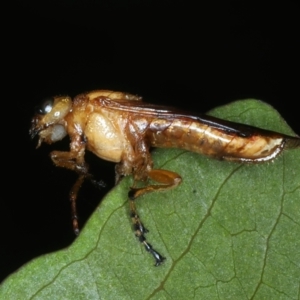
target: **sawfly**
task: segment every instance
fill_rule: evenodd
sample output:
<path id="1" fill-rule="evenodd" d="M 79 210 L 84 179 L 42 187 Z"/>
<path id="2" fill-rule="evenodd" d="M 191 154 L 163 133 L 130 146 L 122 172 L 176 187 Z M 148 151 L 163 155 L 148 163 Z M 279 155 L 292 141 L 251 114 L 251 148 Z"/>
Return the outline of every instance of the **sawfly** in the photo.
<path id="1" fill-rule="evenodd" d="M 205 155 L 218 159 L 243 163 L 260 163 L 273 160 L 285 149 L 300 148 L 300 138 L 237 123 L 227 121 L 204 115 L 193 115 L 171 108 L 149 104 L 142 101 L 141 97 L 127 93 L 104 90 L 96 90 L 91 92 L 81 94 L 72 99 L 68 96 L 57 96 L 46 100 L 42 105 L 38 107 L 31 123 L 30 134 L 32 138 L 39 136 L 37 148 L 44 142 L 49 144 L 59 141 L 69 134 L 70 140 L 70 152 L 56 151 L 51 152 L 50 156 L 56 166 L 66 168 L 77 172 L 79 176 L 71 190 L 70 195 L 73 225 L 74 233 L 79 233 L 76 199 L 81 185 L 86 178 L 93 180 L 85 160 L 85 151 L 89 150 L 102 159 L 116 163 L 115 174 L 115 180 L 116 184 L 124 176 L 133 175 L 134 183 L 128 194 L 131 218 L 134 226 L 135 234 L 139 240 L 154 257 L 156 267 L 166 259 L 148 243 L 145 238 L 146 230 L 138 215 L 135 204 L 135 199 L 143 194 L 155 191 L 162 191 L 178 186 L 182 180 L 179 174 L 168 170 L 154 169 L 150 149 L 154 147 L 171 148 L 179 148 Z M 158 183 L 139 188 L 135 184 L 140 181 L 145 181 L 149 179 Z"/>

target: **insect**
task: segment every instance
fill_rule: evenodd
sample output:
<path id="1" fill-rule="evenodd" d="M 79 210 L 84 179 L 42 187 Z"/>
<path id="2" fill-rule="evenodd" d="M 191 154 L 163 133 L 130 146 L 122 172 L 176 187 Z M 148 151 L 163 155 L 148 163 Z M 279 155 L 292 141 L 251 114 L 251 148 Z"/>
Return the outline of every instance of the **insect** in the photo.
<path id="1" fill-rule="evenodd" d="M 135 204 L 135 199 L 143 194 L 155 191 L 166 190 L 178 186 L 182 180 L 179 174 L 166 170 L 154 169 L 149 147 L 172 147 L 185 149 L 219 159 L 244 163 L 258 163 L 272 160 L 278 156 L 284 149 L 300 147 L 300 138 L 286 135 L 237 123 L 227 121 L 203 115 L 194 116 L 177 110 L 145 103 L 140 97 L 126 93 L 103 90 L 98 90 L 77 95 L 73 100 L 68 96 L 58 96 L 47 100 L 38 108 L 31 124 L 30 134 L 32 138 L 39 136 L 37 148 L 44 142 L 50 144 L 60 140 L 69 134 L 70 140 L 70 152 L 54 151 L 49 155 L 56 166 L 66 168 L 77 172 L 79 176 L 70 193 L 71 207 L 74 233 L 78 234 L 79 230 L 76 203 L 77 195 L 81 185 L 86 178 L 93 180 L 84 158 L 86 149 L 91 151 L 100 158 L 117 163 L 115 182 L 118 183 L 121 177 L 133 174 L 134 183 L 128 194 L 130 206 L 130 212 L 135 234 L 148 252 L 154 257 L 156 267 L 166 259 L 148 243 L 145 237 L 147 231 L 140 219 Z M 158 183 L 139 188 L 135 187 L 138 181 L 144 181 L 151 179 Z"/>

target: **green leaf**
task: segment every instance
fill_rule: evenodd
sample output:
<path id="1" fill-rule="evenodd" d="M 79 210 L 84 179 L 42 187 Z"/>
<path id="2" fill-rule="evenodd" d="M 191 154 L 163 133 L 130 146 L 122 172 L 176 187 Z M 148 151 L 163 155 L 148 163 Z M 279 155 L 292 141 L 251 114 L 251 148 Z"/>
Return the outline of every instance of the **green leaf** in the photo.
<path id="1" fill-rule="evenodd" d="M 288 150 L 273 162 L 253 165 L 248 165 L 214 160 L 197 154 L 176 149 L 156 150 L 153 154 L 156 167 L 167 169 L 177 172 L 182 176 L 183 182 L 178 188 L 168 191 L 149 194 L 138 199 L 136 204 L 142 221 L 150 231 L 146 236 L 157 251 L 167 258 L 163 266 L 155 267 L 153 259 L 136 240 L 132 231 L 127 200 L 127 194 L 132 178 L 127 178 L 107 195 L 93 215 L 79 237 L 72 246 L 64 250 L 37 258 L 9 277 L 0 288 L 0 299 L 182 299 L 299 299 L 300 289 L 300 150 Z M 289 134 L 294 134 L 273 108 L 261 102 L 253 100 L 245 100 L 216 109 L 210 113 L 219 117 Z"/>

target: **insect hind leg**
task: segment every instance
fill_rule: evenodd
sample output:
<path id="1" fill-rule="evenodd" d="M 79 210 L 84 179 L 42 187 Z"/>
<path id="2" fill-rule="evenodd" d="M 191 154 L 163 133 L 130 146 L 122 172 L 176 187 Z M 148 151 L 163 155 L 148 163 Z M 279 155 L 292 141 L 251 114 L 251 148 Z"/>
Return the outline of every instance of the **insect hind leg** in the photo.
<path id="1" fill-rule="evenodd" d="M 182 179 L 179 174 L 176 173 L 168 170 L 156 169 L 154 169 L 149 172 L 148 173 L 148 178 L 159 183 L 159 184 L 150 185 L 140 188 L 136 188 L 132 187 L 128 195 L 130 199 L 135 199 L 138 197 L 148 193 L 159 191 L 164 191 L 177 187 L 182 181 Z"/>
<path id="2" fill-rule="evenodd" d="M 138 239 L 144 246 L 146 250 L 147 251 L 154 257 L 155 261 L 155 266 L 158 266 L 162 264 L 165 259 L 162 255 L 153 248 L 151 244 L 148 243 L 145 237 L 145 235 L 148 231 L 144 226 L 141 221 L 137 213 L 135 203 L 135 198 L 130 191 L 128 195 L 129 196 L 130 208 L 130 215 L 132 220 L 134 232 L 135 232 L 135 235 Z"/>
<path id="3" fill-rule="evenodd" d="M 146 250 L 151 253 L 155 260 L 155 266 L 162 264 L 165 259 L 162 255 L 155 250 L 146 240 L 145 235 L 148 231 L 143 225 L 137 213 L 135 203 L 135 199 L 145 194 L 158 191 L 164 191 L 175 187 L 179 185 L 182 180 L 179 174 L 171 171 L 159 169 L 153 169 L 147 173 L 148 178 L 160 183 L 156 185 L 149 185 L 145 187 L 140 188 L 136 188 L 132 187 L 128 194 L 130 201 L 130 212 L 136 237 L 138 238 L 140 242 L 144 245 Z"/>

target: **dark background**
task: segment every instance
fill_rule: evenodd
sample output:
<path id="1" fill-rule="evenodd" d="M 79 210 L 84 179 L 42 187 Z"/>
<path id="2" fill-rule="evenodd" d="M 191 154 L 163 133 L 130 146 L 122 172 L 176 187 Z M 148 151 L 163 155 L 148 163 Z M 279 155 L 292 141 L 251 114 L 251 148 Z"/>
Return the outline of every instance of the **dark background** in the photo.
<path id="1" fill-rule="evenodd" d="M 15 1 L 12 7 L 1 13 L 10 19 L 2 29 L 2 99 L 1 103 L 2 141 L 2 196 L 0 202 L 1 245 L 0 250 L 0 281 L 32 258 L 68 246 L 75 239 L 71 226 L 68 193 L 76 177 L 72 172 L 54 167 L 47 154 L 54 149 L 67 149 L 68 141 L 35 150 L 36 142 L 30 140 L 28 132 L 35 105 L 48 96 L 63 94 L 74 96 L 79 93 L 95 89 L 113 89 L 141 95 L 149 102 L 177 106 L 187 110 L 203 112 L 231 101 L 250 97 L 263 100 L 275 106 L 295 131 L 300 133 L 299 110 L 299 48 L 298 11 L 295 1 L 286 1 L 280 5 L 263 6 L 252 1 L 225 1 L 221 4 L 191 4 L 187 1 L 100 1 L 45 1 Z M 87 183 L 80 194 L 79 204 L 80 222 L 82 226 L 108 190 L 98 191 Z M 97 178 L 104 178 L 110 188 L 114 183 L 114 166 L 88 155 L 88 159 Z"/>

